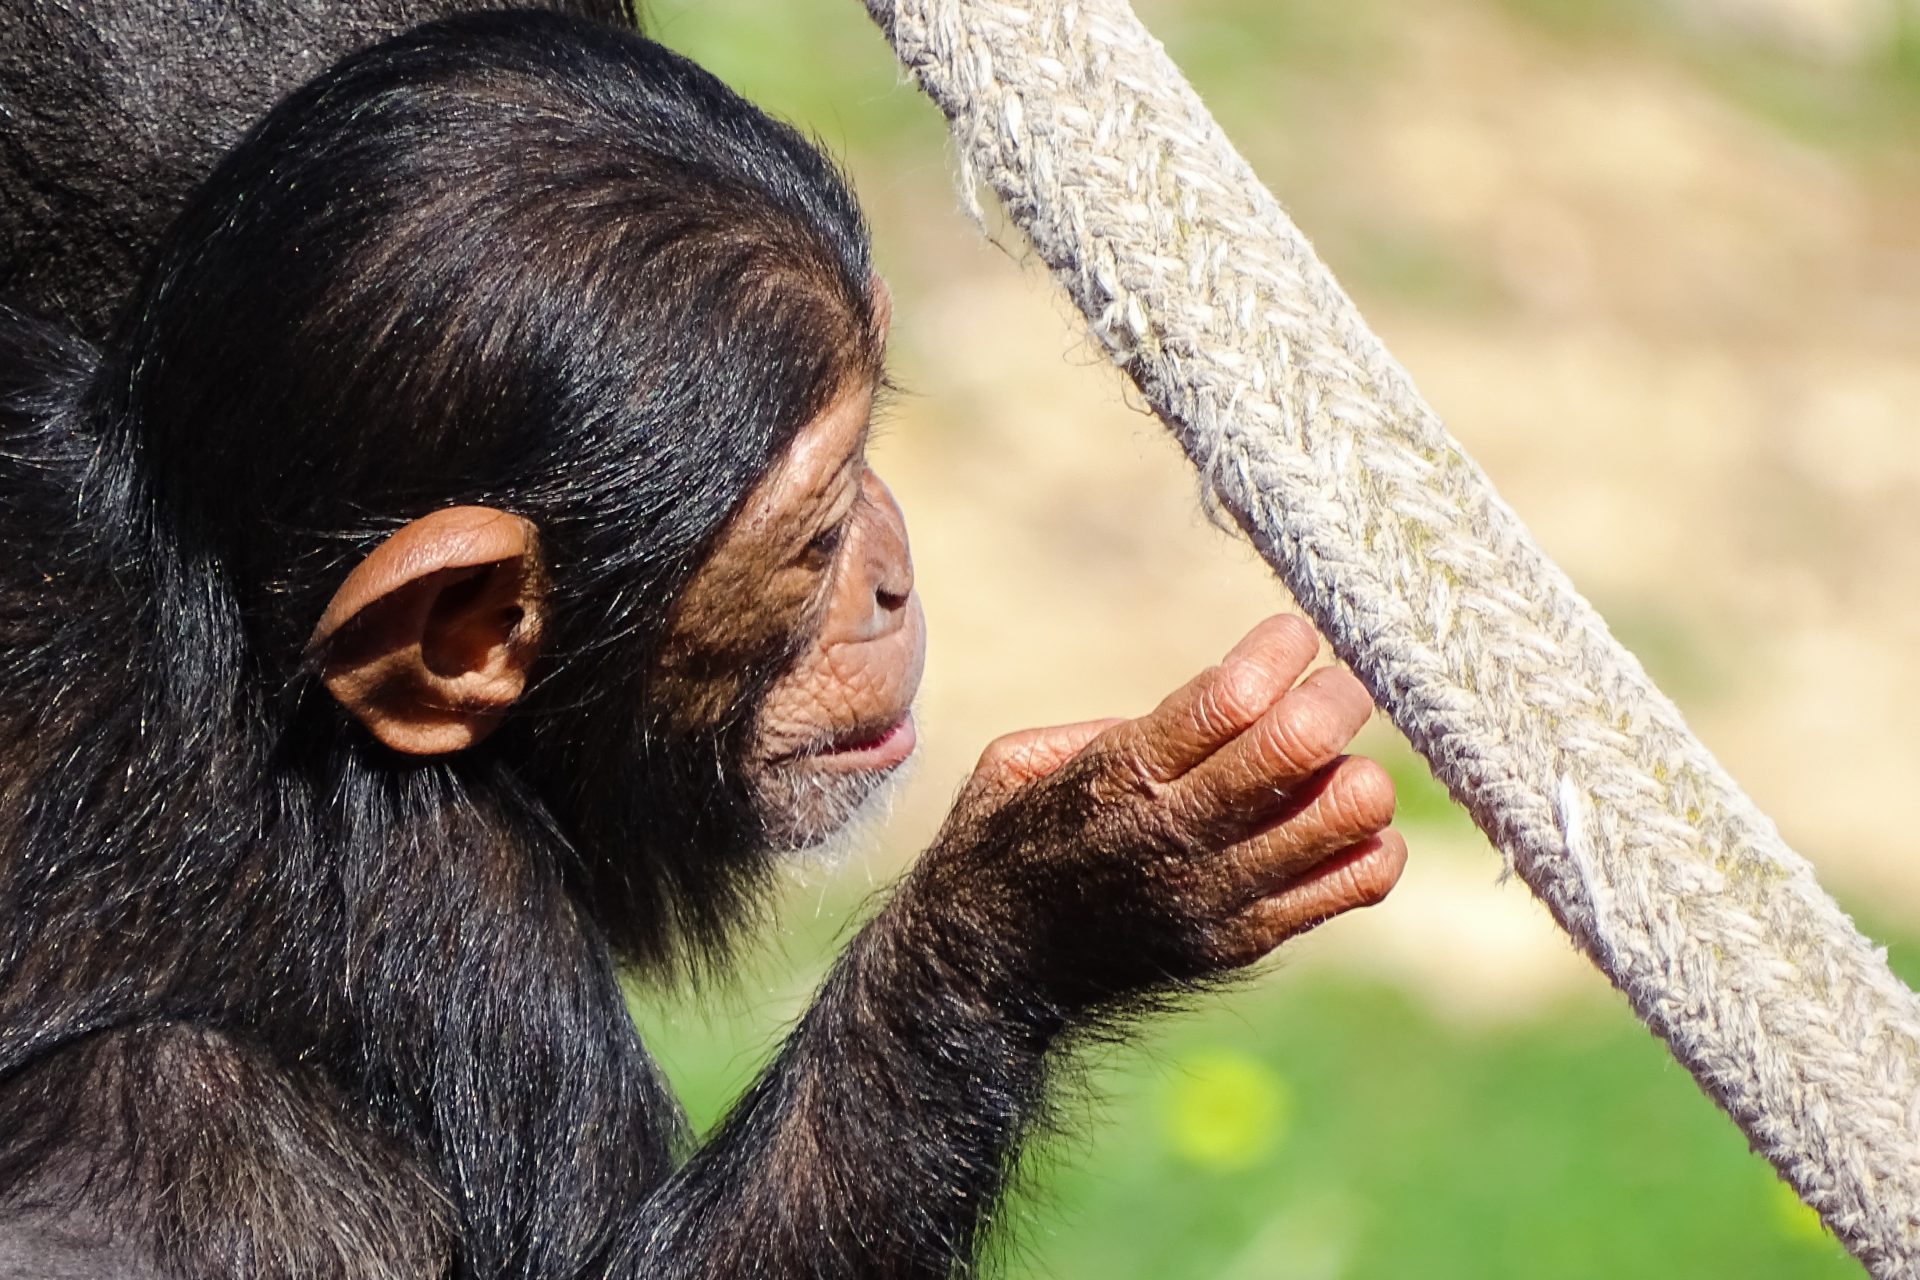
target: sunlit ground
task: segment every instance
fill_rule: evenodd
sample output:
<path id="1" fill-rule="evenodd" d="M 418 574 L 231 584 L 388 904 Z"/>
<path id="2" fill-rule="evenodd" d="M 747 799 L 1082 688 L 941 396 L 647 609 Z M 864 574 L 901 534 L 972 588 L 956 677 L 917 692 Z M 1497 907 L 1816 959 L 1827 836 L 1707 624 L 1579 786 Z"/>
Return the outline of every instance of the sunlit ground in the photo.
<path id="1" fill-rule="evenodd" d="M 1907 813 L 1920 772 L 1920 447 L 1920 17 L 1908 0 L 1157 0 L 1139 7 L 1467 447 L 1784 832 L 1911 979 L 1920 978 L 1920 878 Z M 1812 1277 L 1858 1273 L 1560 935 L 1384 725 L 1367 738 L 1399 777 L 1413 866 L 1388 905 L 1289 947 L 1276 968 L 1099 1062 L 1076 1126 L 1034 1161 L 1003 1241 L 1006 1274 L 1039 1277 Z M 909 390 L 875 456 L 908 511 L 933 637 L 921 772 L 868 858 L 796 885 L 777 938 L 730 991 L 649 1002 L 642 1022 L 701 1123 L 715 1117 L 778 1040 L 861 903 L 927 840 L 972 757 L 993 734 L 1030 724 L 1144 710 L 1286 599 L 1248 552 L 1203 519 L 1185 464 L 1094 351 L 1014 234 L 993 225 L 994 248 L 962 217 L 941 122 L 896 73 L 855 0 L 665 0 L 652 6 L 652 30 L 820 138 L 848 164 L 873 220 L 880 263 L 896 292 L 895 372 Z"/>

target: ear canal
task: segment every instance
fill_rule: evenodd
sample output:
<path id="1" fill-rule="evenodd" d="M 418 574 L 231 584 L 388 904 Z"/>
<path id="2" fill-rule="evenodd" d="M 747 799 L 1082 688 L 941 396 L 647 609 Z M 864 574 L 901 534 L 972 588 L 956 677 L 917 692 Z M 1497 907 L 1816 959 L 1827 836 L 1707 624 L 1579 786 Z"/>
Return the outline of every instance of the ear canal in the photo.
<path id="1" fill-rule="evenodd" d="M 339 703 L 387 747 L 411 755 L 433 755 L 462 750 L 487 736 L 524 692 L 544 621 L 544 597 L 533 525 L 521 518 L 487 508 L 454 508 L 420 518 L 394 533 L 349 575 L 315 631 L 325 685 Z"/>
<path id="2" fill-rule="evenodd" d="M 431 673 L 445 680 L 482 672 L 511 658 L 509 649 L 532 638 L 522 634 L 526 617 L 520 566 L 513 562 L 502 562 L 452 572 L 457 576 L 440 588 L 428 609 L 421 635 L 422 661 Z"/>

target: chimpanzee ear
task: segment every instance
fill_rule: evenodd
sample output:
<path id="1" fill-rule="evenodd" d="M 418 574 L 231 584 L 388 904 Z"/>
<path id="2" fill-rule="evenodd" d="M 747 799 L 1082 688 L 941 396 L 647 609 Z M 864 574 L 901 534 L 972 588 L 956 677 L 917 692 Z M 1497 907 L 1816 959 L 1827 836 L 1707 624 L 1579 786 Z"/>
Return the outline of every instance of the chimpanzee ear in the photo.
<path id="1" fill-rule="evenodd" d="M 320 656 L 324 683 L 333 696 L 383 744 L 402 753 L 433 756 L 465 749 L 490 734 L 525 689 L 528 670 L 538 651 L 545 606 L 535 527 L 525 519 L 491 508 L 458 506 L 418 518 L 392 534 L 349 574 L 323 615 L 309 647 Z"/>

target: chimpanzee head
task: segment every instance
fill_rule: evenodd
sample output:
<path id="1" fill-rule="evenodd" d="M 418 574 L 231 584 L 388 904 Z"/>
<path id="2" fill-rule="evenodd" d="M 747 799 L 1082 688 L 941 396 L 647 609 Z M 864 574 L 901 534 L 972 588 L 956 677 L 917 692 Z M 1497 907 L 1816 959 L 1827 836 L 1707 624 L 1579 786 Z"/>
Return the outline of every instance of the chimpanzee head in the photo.
<path id="1" fill-rule="evenodd" d="M 859 211 L 843 180 L 816 149 L 687 61 L 637 35 L 523 12 L 436 23 L 350 59 L 287 99 L 242 142 L 196 197 L 123 320 L 93 391 L 106 457 L 120 459 L 164 570 L 155 606 L 184 690 L 208 692 L 206 712 L 255 726 L 289 779 L 392 796 L 430 775 L 481 806 L 507 795 L 566 846 L 584 902 L 618 943 L 647 956 L 680 936 L 712 942 L 749 892 L 769 850 L 822 838 L 910 752 L 924 635 L 900 513 L 863 454 L 890 318 Z"/>

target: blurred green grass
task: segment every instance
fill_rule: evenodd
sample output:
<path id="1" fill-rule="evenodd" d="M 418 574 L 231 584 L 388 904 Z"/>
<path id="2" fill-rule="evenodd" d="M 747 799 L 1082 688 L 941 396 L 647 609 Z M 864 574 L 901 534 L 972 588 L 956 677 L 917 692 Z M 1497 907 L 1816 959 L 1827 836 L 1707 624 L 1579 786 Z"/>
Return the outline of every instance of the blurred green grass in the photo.
<path id="1" fill-rule="evenodd" d="M 1509 1025 L 1471 1029 L 1445 1023 L 1399 990 L 1360 979 L 1293 976 L 1282 966 L 1153 1029 L 1138 1045 L 1094 1054 L 1066 1136 L 1041 1144 L 1003 1221 L 1001 1274 L 1013 1277 L 1138 1277 L 1159 1280 L 1551 1277 L 1677 1276 L 1758 1280 L 1858 1275 L 1854 1264 L 1596 975 L 1593 998 Z M 748 966 L 749 977 L 721 993 L 637 996 L 636 1017 L 702 1130 L 711 1125 L 769 1055 L 837 947 L 859 894 L 799 887 L 786 900 L 784 946 Z M 1904 936 L 1889 951 L 1906 980 L 1920 979 L 1920 937 Z"/>

